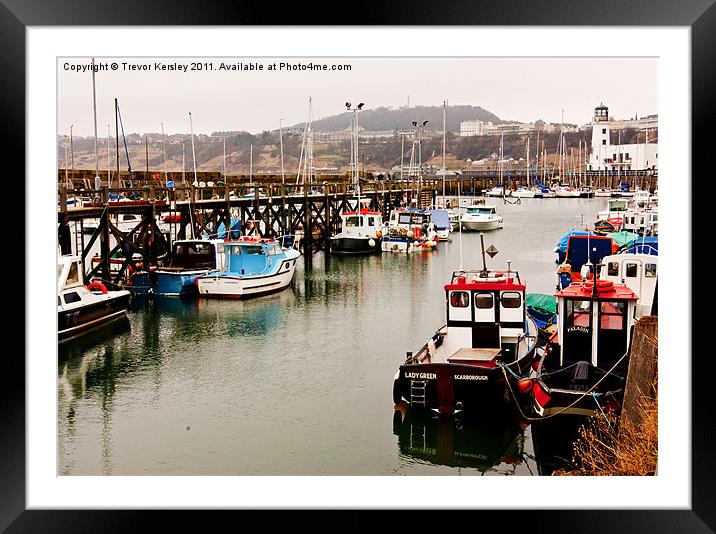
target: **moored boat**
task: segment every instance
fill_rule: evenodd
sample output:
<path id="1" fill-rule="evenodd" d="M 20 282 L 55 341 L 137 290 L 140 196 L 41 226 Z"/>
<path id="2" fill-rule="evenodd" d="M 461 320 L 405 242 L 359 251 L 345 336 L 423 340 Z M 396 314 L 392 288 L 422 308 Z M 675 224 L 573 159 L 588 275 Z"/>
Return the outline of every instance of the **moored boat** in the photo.
<path id="1" fill-rule="evenodd" d="M 452 413 L 463 410 L 476 413 L 491 411 L 491 404 L 505 402 L 507 392 L 503 364 L 518 376 L 528 367 L 534 355 L 537 343 L 537 328 L 533 320 L 526 315 L 525 296 L 526 285 L 517 272 L 510 269 L 508 261 L 508 269 L 501 271 L 489 270 L 485 267 L 481 270 L 460 270 L 453 272 L 450 282 L 444 286 L 447 308 L 447 324 L 438 330 L 417 353 L 408 352 L 406 360 L 394 377 L 393 399 L 396 404 L 404 400 L 413 407 L 436 410 L 441 413 Z"/>
<path id="2" fill-rule="evenodd" d="M 100 282 L 93 282 L 85 286 L 81 258 L 77 256 L 63 255 L 58 258 L 58 337 L 61 342 L 95 328 L 126 315 L 130 295 L 129 291 L 124 290 L 110 291 Z"/>
<path id="3" fill-rule="evenodd" d="M 429 212 L 413 208 L 404 208 L 391 211 L 390 218 L 383 231 L 381 245 L 382 252 L 426 252 L 434 249 L 437 243 L 437 233 Z"/>
<path id="4" fill-rule="evenodd" d="M 557 270 L 557 288 L 566 288 L 574 282 L 578 282 L 594 275 L 592 261 L 598 262 L 604 257 L 615 252 L 614 243 L 610 237 L 587 234 L 588 235 L 570 235 L 567 239 L 567 246 L 563 261 L 559 263 Z"/>
<path id="5" fill-rule="evenodd" d="M 293 248 L 282 248 L 276 240 L 270 239 L 244 237 L 237 240 L 224 242 L 222 249 L 223 258 L 222 269 L 209 272 L 196 278 L 196 285 L 200 296 L 205 297 L 240 298 L 256 297 L 285 289 L 290 283 L 293 277 L 299 252 Z"/>
<path id="6" fill-rule="evenodd" d="M 482 206 L 471 206 L 466 209 L 460 220 L 462 227 L 467 230 L 476 231 L 484 231 L 498 229 L 503 227 L 503 217 L 497 214 L 495 205 L 484 205 Z"/>
<path id="7" fill-rule="evenodd" d="M 450 238 L 450 234 L 452 230 L 452 225 L 450 219 L 450 215 L 448 211 L 444 209 L 433 209 L 429 210 L 431 222 L 434 224 L 438 241 L 448 241 Z"/>
<path id="8" fill-rule="evenodd" d="M 331 252 L 341 254 L 367 254 L 381 251 L 382 231 L 381 212 L 362 209 L 358 211 L 345 212 L 341 214 L 341 232 L 335 236 L 331 237 L 330 244 Z"/>

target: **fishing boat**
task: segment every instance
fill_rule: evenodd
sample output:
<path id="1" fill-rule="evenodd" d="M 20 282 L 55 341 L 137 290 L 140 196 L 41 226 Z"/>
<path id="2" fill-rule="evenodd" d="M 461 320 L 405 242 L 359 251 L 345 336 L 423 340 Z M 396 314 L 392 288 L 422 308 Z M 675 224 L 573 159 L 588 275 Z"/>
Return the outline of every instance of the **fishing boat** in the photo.
<path id="1" fill-rule="evenodd" d="M 199 295 L 203 297 L 246 298 L 259 296 L 285 289 L 290 283 L 293 277 L 299 252 L 293 248 L 282 248 L 277 240 L 255 237 L 243 237 L 237 240 L 224 242 L 221 253 L 223 255 L 222 268 L 210 271 L 195 278 Z"/>
<path id="2" fill-rule="evenodd" d="M 341 213 L 341 232 L 330 239 L 330 252 L 341 254 L 361 254 L 381 252 L 382 230 L 381 212 L 371 211 L 365 208 L 360 210 Z"/>
<path id="3" fill-rule="evenodd" d="M 427 211 L 429 212 L 431 221 L 434 225 L 438 241 L 448 241 L 450 238 L 450 234 L 452 230 L 452 226 L 449 212 L 444 209 L 432 209 Z"/>
<path id="4" fill-rule="evenodd" d="M 607 209 L 598 212 L 594 226 L 594 231 L 602 236 L 608 233 L 620 231 L 622 227 L 624 214 L 629 208 L 628 200 L 622 199 L 609 199 Z"/>
<path id="5" fill-rule="evenodd" d="M 134 273 L 130 279 L 128 286 L 130 290 L 136 294 L 151 294 L 165 296 L 190 296 L 198 294 L 197 278 L 213 270 L 222 270 L 224 257 L 223 251 L 224 241 L 217 239 L 187 239 L 175 241 L 172 245 L 172 250 L 166 265 L 155 267 L 148 270 Z"/>
<path id="6" fill-rule="evenodd" d="M 532 376 L 518 383 L 519 392 L 529 392 L 534 410 L 541 417 L 560 415 L 579 415 L 590 416 L 600 412 L 620 409 L 628 366 L 628 356 L 631 329 L 634 324 L 638 296 L 627 286 L 599 278 L 575 283 L 557 293 L 558 309 L 558 330 L 548 342 Z"/>
<path id="7" fill-rule="evenodd" d="M 593 276 L 593 262 L 598 262 L 604 257 L 615 252 L 615 247 L 612 238 L 588 234 L 586 235 L 572 235 L 567 238 L 567 245 L 564 260 L 557 266 L 557 289 L 566 288 L 574 282 Z"/>
<path id="8" fill-rule="evenodd" d="M 422 252 L 429 251 L 435 248 L 437 243 L 437 233 L 429 212 L 413 208 L 403 208 L 391 211 L 390 218 L 382 233 L 381 249 L 385 252 Z"/>
<path id="9" fill-rule="evenodd" d="M 560 263 L 564 262 L 567 252 L 567 248 L 570 236 L 579 235 L 583 236 L 590 235 L 594 235 L 593 233 L 587 230 L 571 230 L 566 232 L 562 238 L 558 241 L 553 251 L 556 253 L 556 263 L 560 264 Z"/>
<path id="10" fill-rule="evenodd" d="M 58 257 L 58 337 L 60 342 L 64 341 L 126 315 L 130 295 L 129 291 L 124 290 L 110 291 L 100 282 L 95 281 L 85 286 L 81 260 L 80 256 L 64 255 Z"/>
<path id="11" fill-rule="evenodd" d="M 482 206 L 472 206 L 467 208 L 460 221 L 463 228 L 467 230 L 476 231 L 484 231 L 498 229 L 503 227 L 503 217 L 497 213 L 495 205 L 484 205 Z"/>
<path id="12" fill-rule="evenodd" d="M 438 330 L 417 353 L 408 352 L 405 362 L 394 376 L 393 399 L 396 404 L 405 401 L 411 406 L 447 413 L 459 411 L 485 413 L 493 412 L 494 404 L 504 402 L 507 390 L 502 365 L 507 365 L 517 376 L 528 367 L 535 353 L 538 330 L 533 320 L 526 315 L 525 297 L 526 285 L 517 271 L 512 271 L 508 262 L 507 269 L 499 271 L 486 268 L 485 251 L 493 257 L 498 251 L 492 246 L 486 251 L 481 235 L 483 270 L 460 270 L 453 272 L 450 282 L 444 286 L 446 298 L 447 324 Z"/>
<path id="13" fill-rule="evenodd" d="M 656 290 L 658 278 L 658 257 L 650 254 L 636 253 L 620 253 L 613 255 L 605 256 L 602 260 L 602 264 L 600 272 L 600 279 L 611 281 L 615 284 L 624 284 L 634 292 L 638 298 L 636 309 L 636 319 L 646 315 L 655 315 L 653 307 L 656 301 Z"/>

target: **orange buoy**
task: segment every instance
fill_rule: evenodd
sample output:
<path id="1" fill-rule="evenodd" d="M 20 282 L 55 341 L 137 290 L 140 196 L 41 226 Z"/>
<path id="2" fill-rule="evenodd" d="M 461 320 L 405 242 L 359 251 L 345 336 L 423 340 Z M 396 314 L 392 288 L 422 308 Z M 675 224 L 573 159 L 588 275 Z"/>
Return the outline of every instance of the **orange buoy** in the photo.
<path id="1" fill-rule="evenodd" d="M 100 291 L 103 294 L 107 294 L 108 292 L 106 288 L 103 283 L 96 281 L 94 281 L 87 285 L 87 289 L 92 292 L 96 290 Z"/>
<path id="2" fill-rule="evenodd" d="M 533 382 L 531 379 L 527 378 L 522 378 L 517 381 L 517 387 L 520 392 L 524 394 L 526 394 L 530 392 L 533 386 Z"/>

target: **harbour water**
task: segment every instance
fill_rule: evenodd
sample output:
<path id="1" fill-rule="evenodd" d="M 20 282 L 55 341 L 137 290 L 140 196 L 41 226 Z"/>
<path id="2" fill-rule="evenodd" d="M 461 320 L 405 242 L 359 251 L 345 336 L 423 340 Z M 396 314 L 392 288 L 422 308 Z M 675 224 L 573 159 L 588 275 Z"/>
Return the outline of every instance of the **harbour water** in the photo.
<path id="1" fill-rule="evenodd" d="M 308 273 L 301 259 L 291 287 L 277 294 L 246 301 L 194 299 L 133 299 L 127 319 L 59 346 L 58 363 L 58 475 L 538 475 L 552 459 L 536 457 L 531 429 L 509 413 L 477 420 L 447 419 L 395 411 L 392 399 L 393 376 L 408 351 L 415 351 L 445 322 L 444 284 L 460 263 L 460 239 L 464 268 L 481 268 L 479 233 L 453 233 L 451 242 L 441 243 L 436 251 L 411 256 L 387 253 L 362 257 L 316 256 Z M 500 252 L 488 265 L 503 268 L 508 260 L 526 282 L 528 293 L 552 293 L 555 285 L 555 244 L 566 231 L 592 223 L 597 212 L 606 207 L 607 199 L 523 199 L 520 205 L 503 204 L 501 199 L 487 199 L 504 217 L 504 229 L 485 232 L 485 246 L 494 245 Z"/>

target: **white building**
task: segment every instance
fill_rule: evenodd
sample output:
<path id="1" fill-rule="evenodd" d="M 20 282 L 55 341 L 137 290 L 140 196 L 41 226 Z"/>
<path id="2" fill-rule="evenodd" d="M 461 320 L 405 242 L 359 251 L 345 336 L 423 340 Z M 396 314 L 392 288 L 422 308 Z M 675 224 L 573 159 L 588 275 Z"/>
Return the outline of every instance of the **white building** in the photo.
<path id="1" fill-rule="evenodd" d="M 589 170 L 609 170 L 613 171 L 622 170 L 658 170 L 658 143 L 649 143 L 645 138 L 645 143 L 611 145 L 610 139 L 611 121 L 608 114 L 608 108 L 602 104 L 595 108 L 594 117 L 592 123 L 592 152 L 589 159 Z M 646 135 L 648 139 L 648 129 Z"/>

